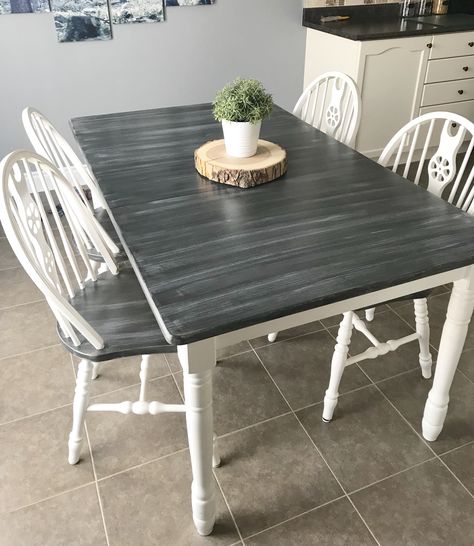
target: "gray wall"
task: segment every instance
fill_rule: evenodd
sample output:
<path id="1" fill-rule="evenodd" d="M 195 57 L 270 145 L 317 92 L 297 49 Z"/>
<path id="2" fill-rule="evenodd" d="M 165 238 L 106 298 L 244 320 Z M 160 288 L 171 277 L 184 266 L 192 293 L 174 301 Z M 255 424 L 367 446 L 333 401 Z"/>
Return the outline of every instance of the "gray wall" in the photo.
<path id="1" fill-rule="evenodd" d="M 51 14 L 0 15 L 0 156 L 16 148 L 28 146 L 20 124 L 21 109 L 28 104 L 37 107 L 71 140 L 67 124 L 69 118 L 82 115 L 195 103 L 210 101 L 219 87 L 239 75 L 261 79 L 279 105 L 290 110 L 302 89 L 305 39 L 305 33 L 301 24 L 302 0 L 218 0 L 214 6 L 176 7 L 167 9 L 167 22 L 155 24 L 115 25 L 113 41 L 57 44 Z"/>

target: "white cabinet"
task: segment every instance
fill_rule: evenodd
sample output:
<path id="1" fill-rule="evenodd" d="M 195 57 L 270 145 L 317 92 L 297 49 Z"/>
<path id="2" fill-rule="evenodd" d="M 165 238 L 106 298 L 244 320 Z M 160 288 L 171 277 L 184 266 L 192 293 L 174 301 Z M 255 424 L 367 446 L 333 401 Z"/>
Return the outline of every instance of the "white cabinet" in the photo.
<path id="1" fill-rule="evenodd" d="M 369 157 L 378 157 L 388 141 L 396 131 L 411 119 L 427 111 L 442 110 L 470 113 L 469 119 L 473 119 L 474 91 L 474 32 L 469 32 L 378 40 L 355 41 L 309 29 L 307 35 L 305 70 L 305 87 L 316 77 L 327 70 L 341 70 L 354 79 L 361 93 L 362 103 L 361 123 L 356 143 L 356 149 Z"/>

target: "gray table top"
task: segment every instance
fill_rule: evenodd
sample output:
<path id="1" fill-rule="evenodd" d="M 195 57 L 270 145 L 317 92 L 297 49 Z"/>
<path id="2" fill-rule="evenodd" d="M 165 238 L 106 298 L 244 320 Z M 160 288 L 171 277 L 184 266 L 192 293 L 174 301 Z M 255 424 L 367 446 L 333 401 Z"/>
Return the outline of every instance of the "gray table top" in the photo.
<path id="1" fill-rule="evenodd" d="M 221 127 L 213 120 L 210 104 L 76 118 L 72 122 L 74 133 L 103 192 L 120 233 L 136 263 L 138 271 L 168 331 L 167 341 L 174 344 L 186 344 L 266 321 L 400 284 L 474 263 L 474 219 L 448 204 L 299 120 L 278 107 L 263 125 L 262 138 L 278 143 L 288 151 L 288 173 L 280 180 L 247 190 L 217 184 L 201 177 L 194 169 L 193 151 L 205 141 L 221 137 Z"/>

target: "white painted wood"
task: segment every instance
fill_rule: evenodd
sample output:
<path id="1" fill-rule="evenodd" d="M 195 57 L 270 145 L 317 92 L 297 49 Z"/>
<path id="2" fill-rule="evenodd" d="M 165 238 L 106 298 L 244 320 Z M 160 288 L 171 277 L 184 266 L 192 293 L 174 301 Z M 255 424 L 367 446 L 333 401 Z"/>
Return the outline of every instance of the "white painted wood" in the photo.
<path id="1" fill-rule="evenodd" d="M 436 59 L 454 57 L 472 55 L 474 54 L 474 34 L 473 30 L 468 32 L 442 34 L 434 35 L 432 41 L 432 47 L 430 50 L 430 59 Z"/>
<path id="2" fill-rule="evenodd" d="M 209 535 L 213 529 L 216 515 L 215 496 L 215 488 L 212 470 L 213 462 L 213 423 L 212 400 L 212 375 L 215 364 L 215 348 L 214 340 L 178 347 L 178 354 L 183 370 L 183 378 L 189 448 L 193 475 L 192 492 L 192 501 L 193 519 L 197 530 L 200 535 Z M 196 374 L 187 370 L 199 370 Z"/>
<path id="3" fill-rule="evenodd" d="M 277 339 L 278 333 L 279 332 L 275 332 L 268 334 L 268 336 L 267 337 L 269 342 L 272 343 Z"/>
<path id="4" fill-rule="evenodd" d="M 80 361 L 78 371 L 73 406 L 73 422 L 72 429 L 69 436 L 68 446 L 69 450 L 68 460 L 69 464 L 73 465 L 79 462 L 81 446 L 83 438 L 84 421 L 89 397 L 89 388 L 92 377 L 92 363 L 88 360 L 84 359 Z"/>
<path id="5" fill-rule="evenodd" d="M 148 402 L 143 400 L 139 400 L 134 402 L 130 401 L 125 401 L 118 403 L 99 403 L 88 406 L 87 411 L 94 412 L 117 412 L 126 415 L 130 414 L 143 415 L 156 415 L 164 413 L 183 413 L 186 411 L 186 407 L 181 404 L 165 404 L 158 401 L 154 401 Z"/>
<path id="6" fill-rule="evenodd" d="M 90 189 L 92 195 L 95 208 L 102 208 L 106 205 L 94 178 L 86 168 L 68 143 L 45 116 L 37 110 L 31 107 L 26 107 L 22 113 L 22 119 L 25 131 L 34 149 L 38 154 L 48 158 L 73 185 L 87 204 L 89 202 L 85 199 L 84 188 Z"/>
<path id="7" fill-rule="evenodd" d="M 148 377 L 149 369 L 149 365 L 150 355 L 142 355 L 140 375 L 140 388 L 139 401 L 143 403 L 146 399 L 146 385 Z"/>
<path id="8" fill-rule="evenodd" d="M 432 356 L 430 352 L 430 332 L 428 311 L 427 298 L 422 298 L 420 299 L 414 299 L 415 320 L 420 350 L 419 357 L 419 361 L 422 372 L 422 376 L 427 379 L 431 377 L 432 365 Z"/>
<path id="9" fill-rule="evenodd" d="M 332 71 L 321 74 L 309 84 L 297 102 L 293 111 L 294 115 L 347 145 L 353 146 L 360 120 L 360 99 L 357 87 L 351 78 L 344 73 Z"/>
<path id="10" fill-rule="evenodd" d="M 337 342 L 333 355 L 331 366 L 331 373 L 329 385 L 324 398 L 324 405 L 322 419 L 325 422 L 329 422 L 333 419 L 333 414 L 337 404 L 339 395 L 339 387 L 346 364 L 348 351 L 352 333 L 354 312 L 345 312 L 338 331 Z"/>
<path id="11" fill-rule="evenodd" d="M 0 217 L 7 237 L 15 254 L 27 273 L 45 297 L 64 333 L 77 346 L 79 342 L 77 331 L 81 334 L 97 349 L 102 348 L 104 343 L 100 336 L 69 303 L 68 298 L 73 297 L 76 290 L 82 289 L 85 278 L 80 271 L 79 262 L 85 268 L 87 277 L 95 281 L 96 277 L 91 267 L 86 248 L 92 245 L 99 251 L 111 272 L 117 274 L 118 270 L 114 260 L 102 237 L 102 232 L 97 221 L 80 196 L 54 165 L 37 154 L 26 151 L 17 151 L 6 156 L 0 165 L 0 179 L 2 185 L 0 199 Z M 48 200 L 52 198 L 46 180 L 50 180 L 58 190 L 67 222 L 80 256 L 76 256 L 55 208 L 50 216 L 45 210 L 38 192 L 32 182 L 32 172 L 36 172 L 42 183 L 42 188 Z M 53 232 L 51 221 L 59 234 L 64 250 L 65 257 L 59 247 Z M 73 271 L 73 277 L 68 274 L 69 269 Z"/>
<path id="12" fill-rule="evenodd" d="M 218 443 L 217 436 L 214 432 L 213 437 L 213 453 L 212 464 L 213 468 L 218 468 L 221 464 L 221 460 L 220 455 L 218 449 Z"/>
<path id="13" fill-rule="evenodd" d="M 365 310 L 365 317 L 368 322 L 372 322 L 374 320 L 375 314 L 375 308 L 370 308 Z"/>
<path id="14" fill-rule="evenodd" d="M 100 363 L 98 362 L 94 362 L 93 365 L 92 376 L 92 380 L 94 380 L 98 378 L 100 371 Z"/>
<path id="15" fill-rule="evenodd" d="M 433 83 L 460 80 L 473 77 L 474 75 L 474 55 L 436 60 L 430 60 L 428 64 L 425 82 L 428 83 Z"/>
<path id="16" fill-rule="evenodd" d="M 441 431 L 446 417 L 449 400 L 449 392 L 464 344 L 472 314 L 474 306 L 474 266 L 467 269 L 464 279 L 455 281 L 448 306 L 446 320 L 443 328 L 438 355 L 436 369 L 432 387 L 429 393 L 424 412 L 422 423 L 422 429 L 424 438 L 429 441 L 436 441 Z"/>
<path id="17" fill-rule="evenodd" d="M 452 103 L 470 100 L 474 100 L 474 78 L 460 80 L 428 84 L 424 86 L 421 107 L 436 105 L 442 105 L 446 103 Z"/>

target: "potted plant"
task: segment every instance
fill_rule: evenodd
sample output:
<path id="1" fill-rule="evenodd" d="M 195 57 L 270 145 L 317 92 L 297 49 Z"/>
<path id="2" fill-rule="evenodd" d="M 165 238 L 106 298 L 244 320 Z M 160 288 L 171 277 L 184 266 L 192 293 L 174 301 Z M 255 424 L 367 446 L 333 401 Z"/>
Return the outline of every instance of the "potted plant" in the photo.
<path id="1" fill-rule="evenodd" d="M 218 92 L 213 104 L 213 110 L 215 119 L 222 122 L 226 151 L 228 155 L 235 157 L 250 157 L 256 154 L 262 120 L 270 115 L 273 107 L 272 96 L 266 91 L 261 83 L 254 79 L 243 79 L 239 78 Z"/>

